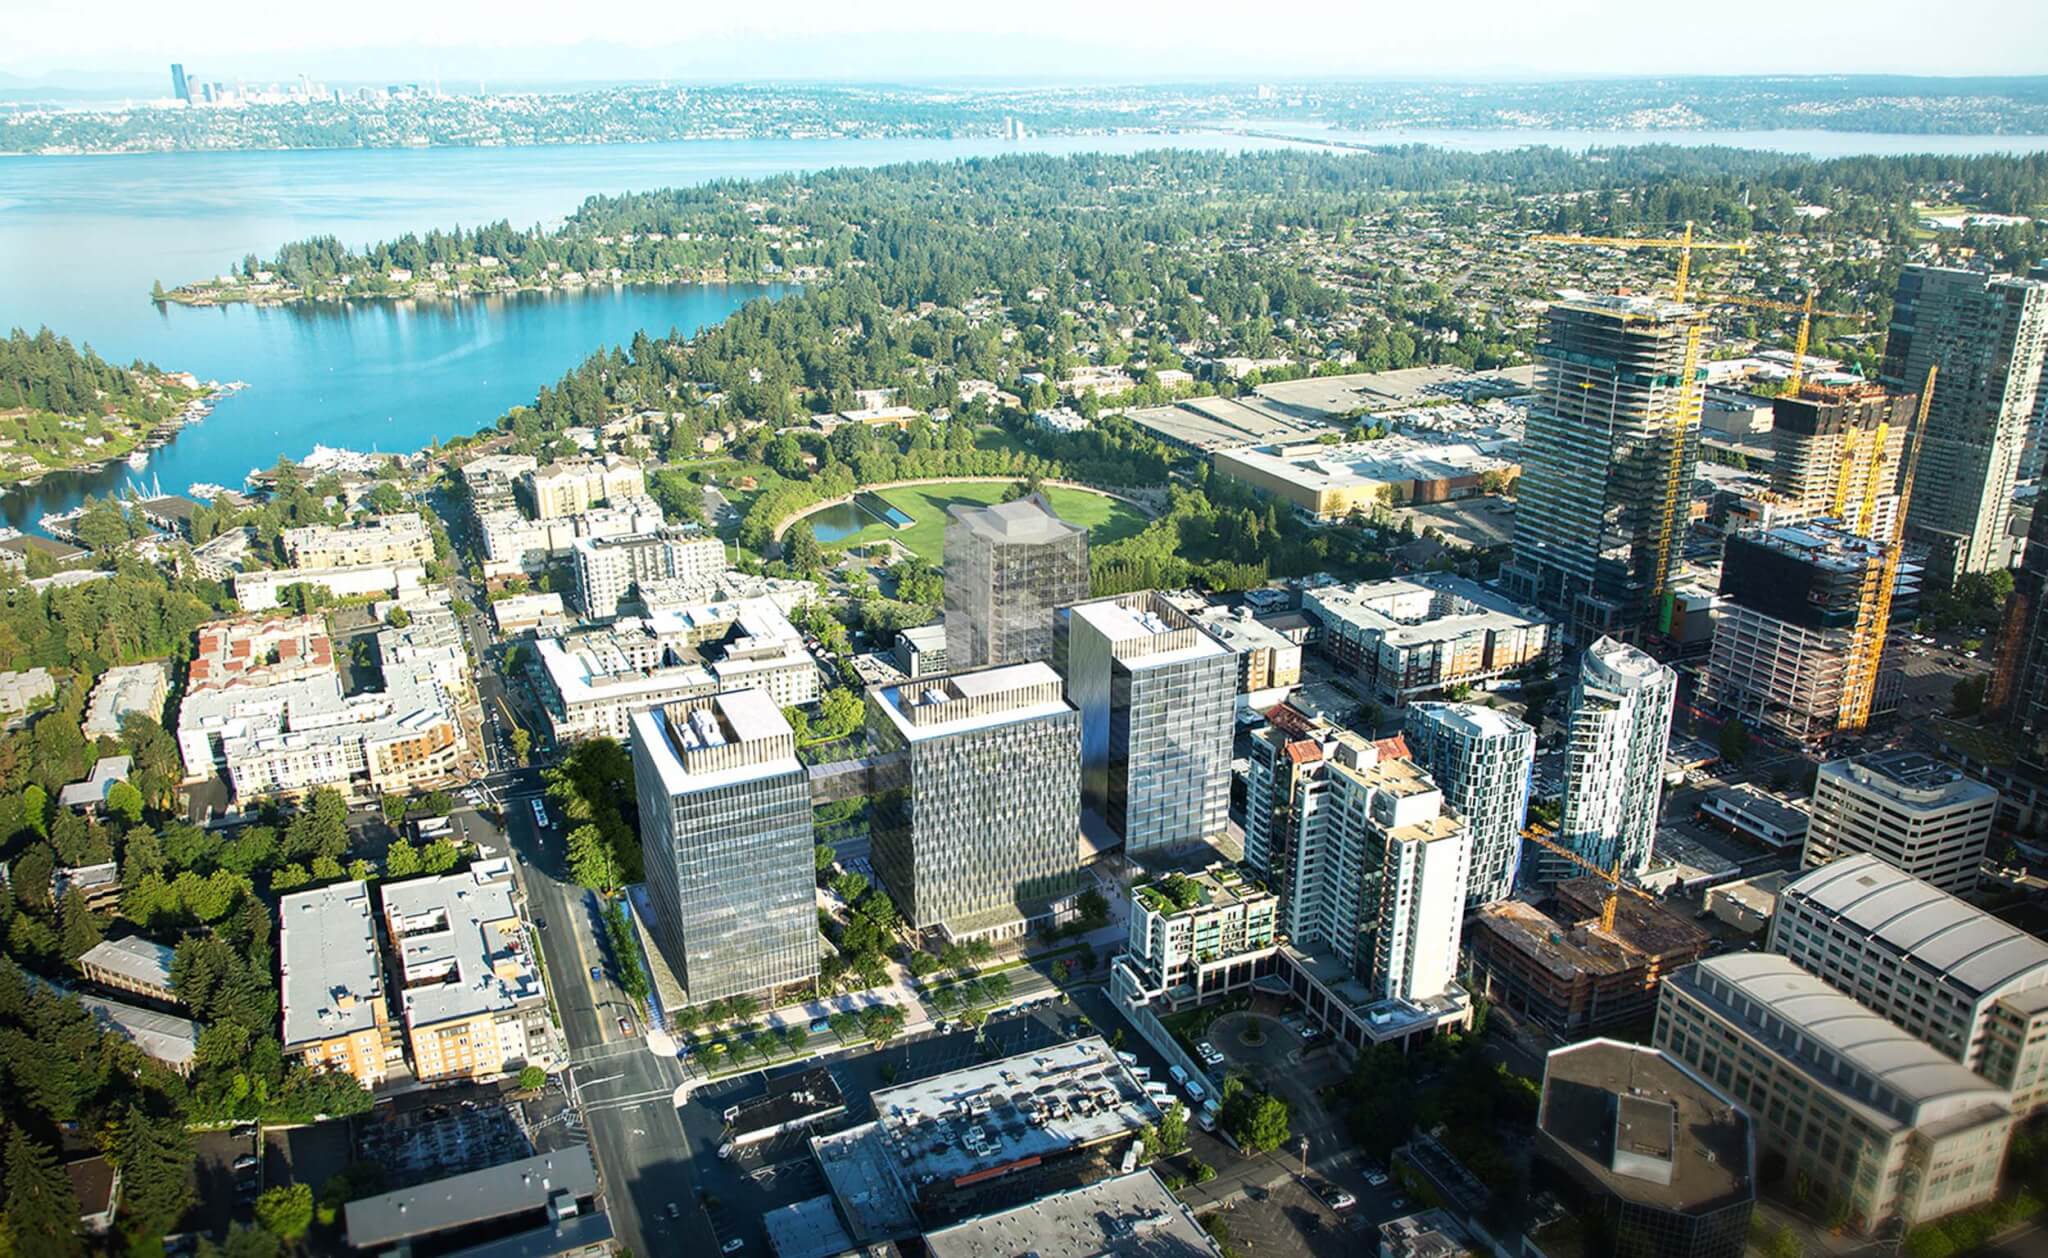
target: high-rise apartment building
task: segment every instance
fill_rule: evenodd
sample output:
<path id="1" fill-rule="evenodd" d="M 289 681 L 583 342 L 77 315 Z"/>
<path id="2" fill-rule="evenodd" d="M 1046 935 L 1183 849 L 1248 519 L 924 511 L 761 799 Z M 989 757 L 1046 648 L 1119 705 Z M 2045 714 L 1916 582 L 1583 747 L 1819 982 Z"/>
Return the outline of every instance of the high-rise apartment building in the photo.
<path id="1" fill-rule="evenodd" d="M 187 104 L 191 104 L 191 91 L 183 63 L 171 63 L 170 70 L 173 92 L 173 98 Z"/>
<path id="2" fill-rule="evenodd" d="M 1159 595 L 1147 592 L 1095 600 L 1056 609 L 1053 665 L 1065 680 L 1067 699 L 1080 711 L 1082 736 L 1082 798 L 1124 841 L 1126 854 L 1165 850 L 1200 842 L 1227 829 L 1237 672 L 1235 655 Z"/>
<path id="3" fill-rule="evenodd" d="M 1771 924 L 1770 947 L 2011 1094 L 2015 1113 L 2025 1116 L 2048 1104 L 2048 944 L 1991 914 L 1865 853 L 1811 870 L 1781 889 Z"/>
<path id="4" fill-rule="evenodd" d="M 944 549 L 944 590 L 948 664 L 953 670 L 1046 660 L 1053 656 L 1053 609 L 1087 599 L 1090 585 L 1086 530 L 1060 520 L 1043 495 L 1035 495 L 986 507 L 953 506 L 946 526 Z"/>
<path id="5" fill-rule="evenodd" d="M 1872 384 L 1830 388 L 1808 384 L 1796 395 L 1773 399 L 1771 494 L 1776 519 L 1789 523 L 1826 518 L 1839 522 L 1848 532 L 1882 541 L 1890 539 L 1897 508 L 1897 491 L 1907 436 L 1916 417 L 1918 391 L 1899 393 Z"/>
<path id="6" fill-rule="evenodd" d="M 1907 520 L 1909 539 L 1930 544 L 1929 580 L 1946 588 L 1959 574 L 1989 571 L 2004 562 L 2005 533 L 2023 446 L 2032 423 L 2048 353 L 2048 281 L 1916 265 L 1905 267 L 1900 274 L 1881 374 L 1884 383 L 1902 391 L 1923 388 L 1929 369 L 1938 367 Z"/>
<path id="7" fill-rule="evenodd" d="M 1418 1003 L 1440 996 L 1454 985 L 1471 858 L 1471 837 L 1462 818 L 1447 808 L 1442 790 L 1408 755 L 1400 739 L 1375 744 L 1347 731 L 1315 744 L 1307 771 L 1296 778 L 1288 868 L 1283 872 L 1282 928 L 1294 947 L 1332 957 L 1365 984 L 1371 999 Z"/>
<path id="8" fill-rule="evenodd" d="M 1283 704 L 1268 712 L 1268 723 L 1253 731 L 1247 765 L 1245 820 L 1245 865 L 1283 888 L 1294 842 L 1300 828 L 1299 809 L 1311 796 L 1304 790 L 1305 780 L 1315 774 L 1323 758 L 1323 748 L 1336 734 L 1331 726 Z"/>
<path id="9" fill-rule="evenodd" d="M 1664 767 L 1676 691 L 1676 673 L 1640 650 L 1607 637 L 1587 648 L 1571 696 L 1567 726 L 1567 754 L 1558 841 L 1598 868 L 1641 874 L 1649 864 L 1659 818 Z M 1555 857 L 1538 860 L 1546 882 L 1565 870 Z"/>
<path id="10" fill-rule="evenodd" d="M 1515 888 L 1521 849 L 1521 831 L 1526 819 L 1536 732 L 1520 719 L 1478 704 L 1423 702 L 1409 706 L 1403 736 L 1417 764 L 1426 770 L 1444 792 L 1446 802 L 1463 817 L 1470 832 L 1472 853 L 1465 907 L 1471 909 L 1509 897 Z"/>
<path id="11" fill-rule="evenodd" d="M 692 1004 L 808 981 L 817 974 L 819 962 L 814 894 L 813 821 L 807 773 L 797 759 L 793 732 L 776 704 L 762 691 L 746 690 L 687 700 L 633 716 L 632 748 L 648 889 L 656 912 L 651 933 Z"/>
<path id="12" fill-rule="evenodd" d="M 1705 316 L 1692 306 L 1650 297 L 1600 296 L 1551 304 L 1537 352 L 1536 390 L 1523 441 L 1513 557 L 1501 577 L 1513 594 L 1560 614 L 1578 642 L 1604 634 L 1631 638 L 1644 627 L 1678 562 L 1696 456 L 1702 385 L 1697 378 L 1697 341 Z"/>
<path id="13" fill-rule="evenodd" d="M 725 544 L 716 537 L 700 533 L 667 529 L 659 531 L 612 537 L 583 537 L 575 540 L 572 549 L 579 604 L 586 616 L 595 619 L 614 618 L 637 587 L 655 581 L 702 580 L 716 576 L 726 568 Z"/>
<path id="14" fill-rule="evenodd" d="M 2048 783 L 2048 509 L 2036 502 L 2021 565 L 2015 573 L 2015 590 L 2005 610 L 1995 675 L 1986 695 L 1985 708 L 2017 747 L 2019 760 L 2037 783 Z"/>
<path id="15" fill-rule="evenodd" d="M 1075 891 L 1079 872 L 1081 715 L 1064 697 L 1060 677 L 1047 663 L 1036 661 L 870 688 L 867 695 L 869 737 L 877 756 L 871 832 L 874 869 L 909 923 L 919 928 L 941 926 L 954 937 L 1021 933 L 1051 902 Z"/>
<path id="16" fill-rule="evenodd" d="M 1816 782 L 1802 864 L 1812 869 L 1857 853 L 1872 853 L 1891 865 L 1943 890 L 1959 894 L 1975 889 L 1998 804 L 1998 792 L 1922 752 L 1895 749 L 1822 764 Z"/>
<path id="17" fill-rule="evenodd" d="M 1664 980 L 1652 1043 L 1742 1103 L 1755 1121 L 1760 1149 L 1785 1160 L 1787 1177 L 1797 1176 L 1822 1201 L 1840 1204 L 1850 1227 L 1866 1233 L 1895 1216 L 1908 1227 L 1988 1200 L 1994 1195 L 2014 1119 L 2006 1092 L 1893 1025 L 1781 955 L 1740 953 L 1703 960 Z"/>
<path id="18" fill-rule="evenodd" d="M 1819 522 L 1747 532 L 1728 539 L 1723 553 L 1720 611 L 1702 697 L 1732 715 L 1810 744 L 1862 728 L 1871 715 L 1896 708 L 1899 674 L 1881 667 L 1887 627 L 1896 601 L 1917 599 L 1918 568 L 1899 564 L 1889 580 L 1885 545 Z"/>

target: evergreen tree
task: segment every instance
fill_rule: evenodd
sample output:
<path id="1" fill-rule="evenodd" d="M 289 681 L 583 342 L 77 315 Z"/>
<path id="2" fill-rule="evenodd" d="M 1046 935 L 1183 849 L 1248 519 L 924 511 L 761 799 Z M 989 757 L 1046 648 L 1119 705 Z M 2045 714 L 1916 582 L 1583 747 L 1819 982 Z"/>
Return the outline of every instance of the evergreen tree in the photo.
<path id="1" fill-rule="evenodd" d="M 67 961 L 74 962 L 103 939 L 103 926 L 98 916 L 91 911 L 82 892 L 74 887 L 67 890 L 60 905 L 59 914 L 59 934 L 64 955 Z"/>
<path id="2" fill-rule="evenodd" d="M 71 1184 L 52 1151 L 16 1125 L 8 1131 L 4 1162 L 6 1171 L 6 1217 L 17 1253 L 42 1258 L 71 1258 L 85 1253 L 78 1231 L 79 1205 Z"/>
<path id="3" fill-rule="evenodd" d="M 154 1118 L 131 1101 L 115 1126 L 112 1155 L 121 1172 L 123 1209 L 130 1219 L 130 1230 L 139 1236 L 160 1236 L 171 1230 L 193 1201 L 190 1180 L 194 1151 L 181 1121 L 175 1118 Z"/>

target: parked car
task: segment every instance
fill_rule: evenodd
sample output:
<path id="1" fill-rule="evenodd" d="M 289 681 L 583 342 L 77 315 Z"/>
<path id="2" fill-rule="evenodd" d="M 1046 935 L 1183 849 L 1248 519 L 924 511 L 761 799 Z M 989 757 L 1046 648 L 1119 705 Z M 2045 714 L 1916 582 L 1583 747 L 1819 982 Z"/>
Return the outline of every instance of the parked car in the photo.
<path id="1" fill-rule="evenodd" d="M 673 1202 L 668 1202 L 665 1208 L 665 1212 L 668 1218 L 675 1219 L 679 1217 L 680 1212 L 677 1203 Z"/>
<path id="2" fill-rule="evenodd" d="M 1375 1169 L 1368 1171 L 1366 1176 L 1368 1184 L 1375 1188 L 1385 1187 L 1390 1181 L 1388 1175 Z"/>
<path id="3" fill-rule="evenodd" d="M 590 967 L 590 976 L 593 981 L 602 981 L 602 971 L 600 966 L 594 965 Z"/>
<path id="4" fill-rule="evenodd" d="M 1319 1199 L 1333 1210 L 1340 1211 L 1349 1210 L 1357 1205 L 1356 1197 L 1335 1184 L 1323 1183 L 1317 1186 L 1316 1193 Z"/>
<path id="5" fill-rule="evenodd" d="M 725 1254 L 731 1254 L 740 1251 L 744 1246 L 743 1238 L 733 1237 L 724 1242 L 720 1251 Z"/>
<path id="6" fill-rule="evenodd" d="M 233 1168 L 237 1172 L 250 1170 L 258 1167 L 259 1159 L 253 1154 L 246 1154 L 234 1159 Z"/>
<path id="7" fill-rule="evenodd" d="M 622 1035 L 630 1037 L 636 1034 L 632 1022 L 626 1017 L 622 1016 L 618 1018 L 618 1027 Z"/>

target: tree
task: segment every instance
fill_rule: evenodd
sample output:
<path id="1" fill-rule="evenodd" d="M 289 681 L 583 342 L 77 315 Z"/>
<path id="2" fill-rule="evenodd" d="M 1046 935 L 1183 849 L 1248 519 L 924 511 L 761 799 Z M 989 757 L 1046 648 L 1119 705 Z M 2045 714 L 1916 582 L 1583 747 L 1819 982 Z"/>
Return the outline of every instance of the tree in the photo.
<path id="1" fill-rule="evenodd" d="M 194 1158 L 192 1145 L 181 1120 L 154 1118 L 132 1101 L 114 1127 L 112 1156 L 121 1173 L 121 1202 L 130 1222 L 130 1230 L 140 1236 L 160 1236 L 172 1230 L 193 1200 L 189 1179 Z"/>
<path id="2" fill-rule="evenodd" d="M 1977 715 L 1982 709 L 1989 681 L 1982 676 L 1965 678 L 1956 682 L 1952 690 L 1951 711 L 1955 716 L 1965 718 Z"/>
<path id="3" fill-rule="evenodd" d="M 1747 727 L 1740 719 L 1731 717 L 1722 724 L 1718 740 L 1721 757 L 1730 764 L 1738 766 L 1744 762 L 1748 753 L 1750 737 Z"/>
<path id="4" fill-rule="evenodd" d="M 105 803 L 106 810 L 112 815 L 122 818 L 131 825 L 138 824 L 142 818 L 145 802 L 139 790 L 126 781 L 117 781 L 109 788 Z"/>
<path id="5" fill-rule="evenodd" d="M 225 1241 L 217 1247 L 209 1238 L 202 1237 L 199 1242 L 198 1258 L 277 1258 L 281 1251 L 281 1243 L 278 1237 L 263 1228 L 232 1223 Z"/>
<path id="6" fill-rule="evenodd" d="M 571 874 L 578 885 L 608 894 L 619 886 L 621 879 L 618 863 L 602 831 L 594 824 L 584 824 L 572 830 L 566 838 L 567 853 Z"/>
<path id="7" fill-rule="evenodd" d="M 311 1186 L 302 1182 L 274 1187 L 264 1191 L 253 1204 L 256 1222 L 266 1230 L 285 1240 L 295 1240 L 310 1230 L 314 1215 L 314 1198 Z"/>
<path id="8" fill-rule="evenodd" d="M 442 838 L 429 843 L 420 855 L 422 868 L 428 875 L 439 875 L 449 873 L 460 860 L 460 851 L 450 839 Z"/>
<path id="9" fill-rule="evenodd" d="M 1187 1114 L 1186 1108 L 1176 1100 L 1167 1107 L 1158 1128 L 1159 1141 L 1164 1151 L 1167 1155 L 1177 1154 L 1186 1148 L 1188 1143 Z"/>
<path id="10" fill-rule="evenodd" d="M 816 872 L 822 874 L 831 867 L 836 858 L 836 850 L 828 845 L 820 843 L 814 847 L 814 860 Z"/>
<path id="11" fill-rule="evenodd" d="M 66 1258 L 84 1253 L 78 1233 L 79 1206 L 72 1185 L 49 1148 L 27 1134 L 20 1126 L 12 1126 L 8 1132 L 5 1158 L 6 1180 L 6 1225 L 16 1254 Z"/>
<path id="12" fill-rule="evenodd" d="M 510 735 L 512 748 L 516 759 L 521 765 L 525 765 L 528 761 L 531 749 L 531 735 L 525 728 L 515 725 Z"/>
<path id="13" fill-rule="evenodd" d="M 420 852 L 410 841 L 401 838 L 393 841 L 387 848 L 384 867 L 385 877 L 392 880 L 415 877 L 422 871 Z"/>
<path id="14" fill-rule="evenodd" d="M 824 556 L 811 525 L 806 521 L 799 521 L 786 532 L 782 543 L 784 560 L 794 572 L 807 575 L 817 571 L 824 566 Z"/>
<path id="15" fill-rule="evenodd" d="M 523 1068 L 518 1074 L 518 1085 L 520 1089 L 528 1091 L 537 1091 L 545 1085 L 547 1078 L 545 1069 L 537 1065 L 530 1065 Z"/>
<path id="16" fill-rule="evenodd" d="M 868 887 L 867 879 L 857 872 L 845 871 L 834 877 L 829 884 L 832 891 L 850 905 L 859 899 Z"/>
<path id="17" fill-rule="evenodd" d="M 90 909 L 82 892 L 74 887 L 67 889 L 59 908 L 59 933 L 65 959 L 74 962 L 103 939 L 103 927 L 98 917 Z"/>

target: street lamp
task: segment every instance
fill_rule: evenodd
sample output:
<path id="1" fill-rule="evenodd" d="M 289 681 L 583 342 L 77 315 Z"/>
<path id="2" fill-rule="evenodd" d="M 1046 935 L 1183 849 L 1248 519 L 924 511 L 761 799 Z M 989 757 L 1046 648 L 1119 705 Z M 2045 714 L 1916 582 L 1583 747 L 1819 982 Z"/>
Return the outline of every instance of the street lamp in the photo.
<path id="1" fill-rule="evenodd" d="M 1298 1150 L 1301 1161 L 1301 1174 L 1305 1179 L 1307 1172 L 1307 1159 L 1309 1148 L 1309 1139 L 1305 1134 L 1299 1138 Z"/>

